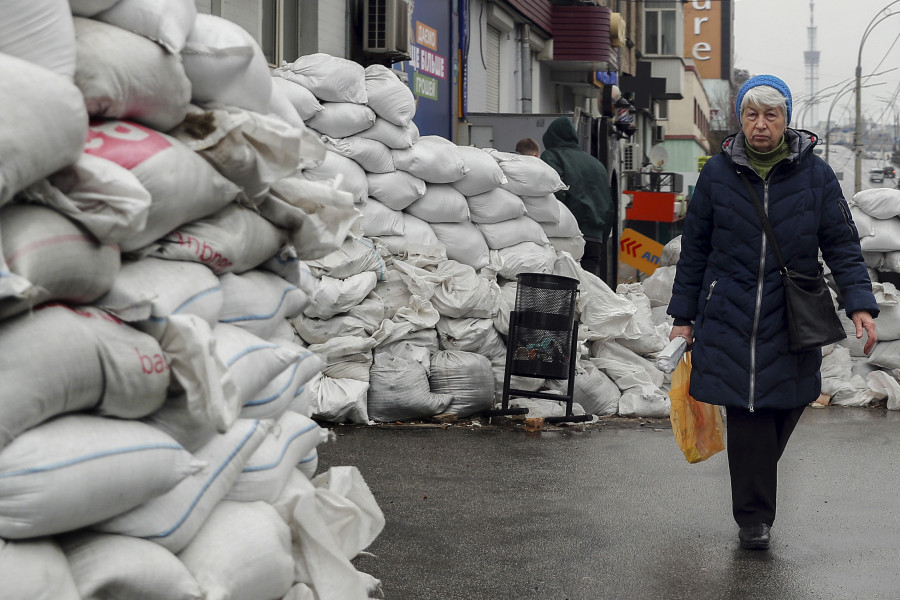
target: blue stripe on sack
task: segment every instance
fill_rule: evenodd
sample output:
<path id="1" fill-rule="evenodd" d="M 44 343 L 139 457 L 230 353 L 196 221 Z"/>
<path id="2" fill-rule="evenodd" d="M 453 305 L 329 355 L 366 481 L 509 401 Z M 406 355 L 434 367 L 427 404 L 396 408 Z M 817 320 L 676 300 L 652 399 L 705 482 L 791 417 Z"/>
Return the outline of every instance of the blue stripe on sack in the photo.
<path id="1" fill-rule="evenodd" d="M 279 397 L 286 391 L 293 381 L 294 378 L 299 367 L 299 363 L 295 363 L 292 368 L 292 371 L 285 384 L 275 393 L 267 397 L 250 401 L 245 404 L 245 406 L 256 406 L 266 404 L 273 401 Z"/>
<path id="2" fill-rule="evenodd" d="M 214 472 L 201 489 L 199 494 L 195 497 L 182 517 L 168 530 L 157 534 L 153 534 L 146 536 L 141 536 L 145 539 L 153 539 L 167 537 L 176 531 L 185 522 L 211 485 L 232 460 L 246 444 L 258 428 L 259 424 L 259 420 L 254 420 L 253 425 L 251 429 L 226 459 Z"/>
<path id="3" fill-rule="evenodd" d="M 289 438 L 282 448 L 282 450 L 277 460 L 269 464 L 243 468 L 243 472 L 254 472 L 272 469 L 278 466 L 282 461 L 290 445 L 304 434 L 319 427 L 317 423 L 312 423 L 302 430 L 297 432 Z"/>
<path id="4" fill-rule="evenodd" d="M 310 462 L 316 459 L 317 459 L 317 451 L 313 450 L 311 454 L 306 457 L 298 462 L 298 464 L 302 464 Z"/>
<path id="5" fill-rule="evenodd" d="M 275 316 L 283 305 L 287 294 L 299 288 L 293 286 L 289 286 L 284 289 L 281 297 L 274 311 L 268 314 L 258 315 L 250 315 L 233 317 L 225 319 L 220 319 L 219 322 L 226 323 L 231 323 L 240 321 L 261 320 L 269 319 Z"/>
<path id="6" fill-rule="evenodd" d="M 381 266 L 378 270 L 378 281 L 384 281 L 385 279 L 384 273 L 386 266 L 382 258 L 378 253 L 375 248 L 374 243 L 369 241 L 362 238 L 354 238 L 355 241 L 368 249 L 374 254 Z"/>
<path id="7" fill-rule="evenodd" d="M 184 450 L 183 446 L 176 444 L 146 444 L 148 445 L 134 446 L 99 452 L 39 467 L 32 467 L 4 473 L 0 473 L 0 478 L 6 478 L 39 473 L 47 472 L 111 456 L 159 449 L 172 450 Z"/>
<path id="8" fill-rule="evenodd" d="M 226 366 L 231 366 L 238 360 L 243 357 L 254 352 L 261 350 L 270 349 L 275 349 L 279 347 L 275 344 L 259 344 L 257 345 L 248 347 L 237 354 L 227 361 L 226 362 Z"/>
<path id="9" fill-rule="evenodd" d="M 173 315 L 177 314 L 182 310 L 192 303 L 212 293 L 221 292 L 221 286 L 215 286 L 217 287 L 210 288 L 191 297 L 170 313 Z M 151 316 L 148 320 L 152 322 L 162 323 L 168 321 L 168 317 L 163 317 Z"/>

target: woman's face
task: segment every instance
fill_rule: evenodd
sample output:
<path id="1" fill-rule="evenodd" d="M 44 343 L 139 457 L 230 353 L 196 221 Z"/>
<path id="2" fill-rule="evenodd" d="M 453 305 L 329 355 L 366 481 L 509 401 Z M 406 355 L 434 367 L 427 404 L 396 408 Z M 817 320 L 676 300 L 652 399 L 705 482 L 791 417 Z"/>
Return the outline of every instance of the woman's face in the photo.
<path id="1" fill-rule="evenodd" d="M 780 108 L 749 105 L 744 108 L 742 115 L 742 129 L 751 148 L 759 152 L 768 152 L 774 150 L 779 144 L 787 126 L 784 111 Z"/>

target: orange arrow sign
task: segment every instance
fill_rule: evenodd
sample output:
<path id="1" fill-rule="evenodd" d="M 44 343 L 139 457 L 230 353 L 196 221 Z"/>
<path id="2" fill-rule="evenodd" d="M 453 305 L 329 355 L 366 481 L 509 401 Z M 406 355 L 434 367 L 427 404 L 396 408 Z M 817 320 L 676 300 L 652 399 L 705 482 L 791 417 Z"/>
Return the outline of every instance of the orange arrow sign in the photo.
<path id="1" fill-rule="evenodd" d="M 627 227 L 622 233 L 620 244 L 619 260 L 648 275 L 653 273 L 659 265 L 661 255 L 664 245 Z"/>

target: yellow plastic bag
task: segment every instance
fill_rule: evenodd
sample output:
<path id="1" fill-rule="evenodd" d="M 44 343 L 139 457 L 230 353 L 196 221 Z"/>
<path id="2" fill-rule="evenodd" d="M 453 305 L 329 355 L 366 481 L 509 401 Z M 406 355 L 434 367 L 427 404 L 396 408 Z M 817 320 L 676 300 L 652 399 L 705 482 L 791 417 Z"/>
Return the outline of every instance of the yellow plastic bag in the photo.
<path id="1" fill-rule="evenodd" d="M 676 441 L 690 464 L 703 461 L 724 449 L 723 428 L 721 414 L 718 406 L 700 402 L 692 398 L 689 393 L 689 386 L 691 370 L 691 352 L 686 352 L 673 373 L 671 390 L 669 394 L 671 402 L 670 419 Z"/>

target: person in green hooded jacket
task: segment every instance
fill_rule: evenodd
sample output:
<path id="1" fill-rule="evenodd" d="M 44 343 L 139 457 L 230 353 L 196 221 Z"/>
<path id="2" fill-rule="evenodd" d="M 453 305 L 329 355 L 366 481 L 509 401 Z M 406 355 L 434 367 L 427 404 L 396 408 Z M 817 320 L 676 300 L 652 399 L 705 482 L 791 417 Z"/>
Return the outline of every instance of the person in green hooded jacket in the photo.
<path id="1" fill-rule="evenodd" d="M 584 255 L 581 259 L 582 269 L 602 277 L 600 272 L 605 242 L 609 237 L 614 221 L 614 209 L 612 204 L 609 177 L 606 169 L 602 163 L 579 146 L 576 130 L 568 117 L 562 116 L 555 119 L 548 127 L 541 139 L 546 150 L 540 155 L 542 159 L 557 171 L 568 189 L 556 192 L 557 198 L 568 207 L 576 219 L 585 241 Z"/>

